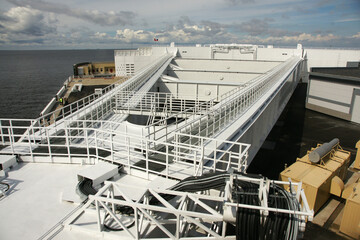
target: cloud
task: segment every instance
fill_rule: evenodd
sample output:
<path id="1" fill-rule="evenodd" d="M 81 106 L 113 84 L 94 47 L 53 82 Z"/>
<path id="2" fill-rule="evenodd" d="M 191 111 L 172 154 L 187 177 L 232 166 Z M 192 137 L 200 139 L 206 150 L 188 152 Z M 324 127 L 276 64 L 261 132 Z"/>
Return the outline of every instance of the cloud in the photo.
<path id="1" fill-rule="evenodd" d="M 117 30 L 116 33 L 115 39 L 120 41 L 129 43 L 134 42 L 147 42 L 151 41 L 155 34 L 154 33 L 142 30 L 137 30 L 125 29 L 123 30 Z"/>
<path id="2" fill-rule="evenodd" d="M 254 0 L 225 0 L 225 2 L 233 6 L 237 5 L 241 3 L 246 4 L 250 3 L 254 3 L 256 1 Z"/>
<path id="3" fill-rule="evenodd" d="M 360 39 L 360 32 L 358 32 L 358 33 L 352 36 L 352 38 L 359 39 Z"/>
<path id="4" fill-rule="evenodd" d="M 350 22 L 355 22 L 360 21 L 360 18 L 348 18 L 346 19 L 342 19 L 334 21 L 337 23 Z"/>
<path id="5" fill-rule="evenodd" d="M 103 26 L 117 26 L 132 25 L 136 15 L 134 12 L 128 11 L 123 11 L 117 12 L 111 11 L 107 12 L 103 12 L 96 10 L 91 10 L 74 9 L 64 4 L 56 3 L 52 3 L 46 2 L 42 0 L 6 0 L 14 5 L 21 6 L 27 6 L 41 11 L 54 13 L 68 16 L 80 19 L 97 24 Z"/>
<path id="6" fill-rule="evenodd" d="M 296 35 L 290 36 L 292 35 L 286 35 L 277 37 L 269 36 L 271 37 L 262 38 L 258 36 L 249 36 L 242 39 L 243 43 L 262 44 L 266 45 L 269 44 L 273 44 L 279 46 L 294 46 L 298 43 L 302 43 L 304 47 L 334 47 L 332 46 L 341 47 L 359 47 L 360 31 L 358 34 L 351 36 L 341 36 L 335 35 L 331 33 L 325 34 L 313 34 L 303 33 Z"/>
<path id="7" fill-rule="evenodd" d="M 15 7 L 10 9 L 4 13 L 0 13 L 0 40 L 2 43 L 19 44 L 25 44 L 27 45 L 32 43 L 36 44 L 40 44 L 44 42 L 45 36 L 56 33 L 56 28 L 50 24 L 47 18 L 39 11 L 31 9 L 27 7 Z"/>
<path id="8" fill-rule="evenodd" d="M 94 35 L 95 38 L 101 38 L 99 39 L 103 38 L 106 38 L 108 36 L 107 33 L 104 33 L 96 32 Z"/>
<path id="9" fill-rule="evenodd" d="M 279 29 L 271 27 L 269 23 L 274 22 L 274 19 L 270 18 L 266 18 L 264 19 L 252 19 L 248 21 L 240 23 L 234 23 L 230 25 L 228 25 L 228 27 L 234 29 L 234 31 L 241 33 L 245 33 L 251 36 L 266 36 L 279 37 L 287 35 L 297 35 L 300 33 L 298 32 L 293 32 L 286 30 Z"/>
<path id="10" fill-rule="evenodd" d="M 251 19 L 251 20 L 244 22 L 240 24 L 234 24 L 235 28 L 236 28 L 239 30 L 247 33 L 251 35 L 249 36 L 255 36 L 266 35 L 268 32 L 269 26 L 269 22 L 273 21 L 273 19 Z"/>
<path id="11" fill-rule="evenodd" d="M 0 24 L 1 28 L 0 31 L 10 33 L 16 33 L 35 36 L 43 36 L 47 34 L 55 31 L 55 28 L 49 25 L 44 18 L 44 15 L 39 11 L 33 10 L 26 7 L 16 7 L 11 9 L 7 12 L 0 14 Z"/>
<path id="12" fill-rule="evenodd" d="M 254 19 L 244 23 L 235 26 L 238 31 L 248 32 L 245 36 L 234 32 L 234 28 L 234 24 L 223 24 L 211 21 L 201 21 L 196 23 L 188 17 L 184 16 L 178 19 L 174 24 L 168 24 L 164 29 L 160 30 L 131 29 L 129 28 L 118 29 L 114 35 L 102 32 L 91 33 L 90 28 L 87 32 L 83 32 L 82 39 L 78 39 L 79 42 L 86 41 L 91 41 L 98 44 L 109 44 L 118 45 L 129 44 L 145 45 L 152 44 L 154 38 L 158 38 L 160 43 L 167 43 L 172 42 L 188 44 L 199 43 L 244 43 L 259 44 L 263 45 L 272 44 L 280 46 L 296 46 L 297 43 L 302 43 L 306 46 L 342 46 L 347 44 L 350 46 L 356 46 L 360 35 L 359 33 L 351 37 L 344 37 L 338 36 L 333 33 L 324 31 L 320 31 L 311 34 L 295 32 L 271 28 L 269 23 L 273 21 L 272 19 Z"/>
<path id="13" fill-rule="evenodd" d="M 173 41 L 179 43 L 206 43 L 227 42 L 231 42 L 237 39 L 236 36 L 230 33 L 226 30 L 226 26 L 215 22 L 209 21 L 202 21 L 197 24 L 191 21 L 188 17 L 184 16 L 179 19 L 177 23 L 172 25 L 168 24 L 164 30 L 155 31 L 135 30 L 128 29 L 118 30 L 117 31 L 115 38 L 121 41 L 128 42 L 139 42 L 143 43 L 148 42 L 152 42 L 154 37 L 158 38 L 160 42 L 168 43 Z"/>

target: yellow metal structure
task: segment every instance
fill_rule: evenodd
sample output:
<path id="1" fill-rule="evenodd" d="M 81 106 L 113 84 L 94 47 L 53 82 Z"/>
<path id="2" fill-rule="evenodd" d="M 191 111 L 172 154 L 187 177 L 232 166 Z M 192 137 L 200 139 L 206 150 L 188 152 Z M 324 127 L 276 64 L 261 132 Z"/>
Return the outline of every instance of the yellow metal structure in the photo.
<path id="1" fill-rule="evenodd" d="M 295 182 L 302 182 L 303 186 L 310 208 L 317 212 L 320 208 L 328 199 L 332 191 L 339 196 L 343 188 L 343 183 L 339 183 L 345 178 L 350 159 L 350 152 L 342 150 L 342 148 L 338 145 L 332 149 L 330 153 L 325 156 L 321 159 L 320 163 L 316 164 L 312 163 L 309 159 L 309 155 L 311 151 L 315 150 L 315 147 L 302 158 L 298 158 L 296 162 L 282 172 L 280 174 L 280 179 L 284 181 L 289 178 Z M 321 146 L 319 143 L 317 147 Z M 332 188 L 332 183 L 334 184 Z"/>
<path id="2" fill-rule="evenodd" d="M 331 183 L 330 193 L 336 196 L 341 197 L 342 191 L 343 193 L 344 186 L 344 182 L 337 176 L 336 176 L 332 178 Z"/>
<path id="3" fill-rule="evenodd" d="M 354 168 L 358 170 L 360 170 L 360 139 L 356 144 L 357 152 L 354 164 Z"/>
<path id="4" fill-rule="evenodd" d="M 351 236 L 355 239 L 360 239 L 360 182 L 358 182 L 352 190 L 351 194 L 350 195 L 347 199 L 345 207 L 344 212 L 340 226 L 340 231 L 347 235 Z"/>

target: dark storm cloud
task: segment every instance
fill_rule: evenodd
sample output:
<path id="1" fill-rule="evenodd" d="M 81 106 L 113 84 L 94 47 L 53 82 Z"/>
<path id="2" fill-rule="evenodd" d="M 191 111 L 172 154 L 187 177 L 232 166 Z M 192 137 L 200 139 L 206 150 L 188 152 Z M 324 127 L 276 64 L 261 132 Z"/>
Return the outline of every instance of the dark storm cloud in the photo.
<path id="1" fill-rule="evenodd" d="M 14 5 L 21 6 L 28 6 L 34 9 L 40 10 L 41 11 L 48 12 L 65 15 L 77 18 L 97 24 L 103 26 L 132 25 L 136 15 L 135 13 L 130 11 L 108 12 L 102 12 L 95 10 L 92 11 L 79 9 L 74 9 L 64 4 L 58 3 L 52 3 L 46 2 L 42 0 L 6 0 Z"/>

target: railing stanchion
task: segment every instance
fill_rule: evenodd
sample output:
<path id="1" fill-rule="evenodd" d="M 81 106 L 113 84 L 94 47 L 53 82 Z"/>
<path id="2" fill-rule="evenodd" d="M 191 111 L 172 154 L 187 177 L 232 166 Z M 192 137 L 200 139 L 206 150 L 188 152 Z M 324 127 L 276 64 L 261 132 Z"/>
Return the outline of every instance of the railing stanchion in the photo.
<path id="1" fill-rule="evenodd" d="M 97 136 L 98 130 L 96 130 L 94 131 L 95 137 L 95 147 L 96 159 L 98 163 L 99 157 L 98 147 L 98 143 Z"/>
<path id="2" fill-rule="evenodd" d="M 170 177 L 169 176 L 169 147 L 170 146 L 166 145 L 166 178 Z"/>
<path id="3" fill-rule="evenodd" d="M 87 153 L 88 165 L 90 162 L 90 152 L 89 145 L 88 132 L 87 128 L 84 128 L 85 133 L 85 137 L 86 145 Z"/>
<path id="4" fill-rule="evenodd" d="M 13 133 L 12 120 L 9 120 L 9 127 L 8 129 L 9 139 L 11 146 L 12 153 L 15 154 L 14 147 L 14 138 Z"/>

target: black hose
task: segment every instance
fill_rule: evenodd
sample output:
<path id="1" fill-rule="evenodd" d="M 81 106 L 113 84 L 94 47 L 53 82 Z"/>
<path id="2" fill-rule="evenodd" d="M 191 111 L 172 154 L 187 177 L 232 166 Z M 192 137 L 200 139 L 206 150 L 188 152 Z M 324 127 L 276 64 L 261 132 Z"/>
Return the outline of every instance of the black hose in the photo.
<path id="1" fill-rule="evenodd" d="M 260 211 L 252 209 L 244 208 L 239 207 L 236 216 L 236 239 L 256 239 L 269 240 L 296 239 L 298 232 L 298 220 L 294 214 L 275 212 L 269 212 L 269 215 L 261 222 Z M 293 211 L 301 209 L 297 201 L 292 195 L 281 187 L 271 182 L 268 197 L 268 206 L 272 208 L 285 209 Z M 260 206 L 260 201 L 258 197 L 258 191 L 259 185 L 251 182 L 234 179 L 234 186 L 235 184 L 233 195 L 239 204 L 246 204 Z"/>
<path id="2" fill-rule="evenodd" d="M 81 180 L 81 182 L 80 180 L 77 186 L 77 190 L 82 194 L 87 197 L 90 195 L 94 195 L 98 192 L 97 191 L 92 185 L 92 180 L 83 178 L 85 179 Z"/>
<path id="3" fill-rule="evenodd" d="M 115 227 L 110 226 L 111 223 L 106 223 L 106 221 L 112 221 L 110 220 L 109 219 L 110 214 L 108 213 L 106 213 L 104 221 L 104 227 L 109 230 L 112 231 L 120 231 L 124 230 L 121 226 Z M 129 228 L 132 227 L 134 225 L 135 221 L 136 220 L 132 220 L 132 222 L 125 227 Z M 115 221 L 114 219 L 113 221 Z"/>
<path id="4" fill-rule="evenodd" d="M 4 194 L 10 189 L 10 185 L 6 183 L 0 182 L 0 185 L 3 185 L 4 186 L 4 190 L 3 188 L 2 191 Z"/>

